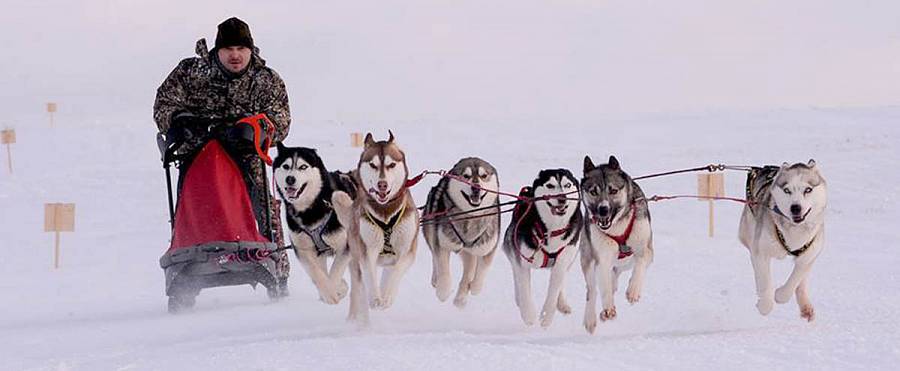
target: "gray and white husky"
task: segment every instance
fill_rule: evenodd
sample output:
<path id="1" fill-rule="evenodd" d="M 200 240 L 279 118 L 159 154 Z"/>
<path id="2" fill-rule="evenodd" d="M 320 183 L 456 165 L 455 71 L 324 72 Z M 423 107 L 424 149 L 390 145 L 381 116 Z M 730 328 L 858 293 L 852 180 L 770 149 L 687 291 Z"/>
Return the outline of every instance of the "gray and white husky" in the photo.
<path id="1" fill-rule="evenodd" d="M 824 247 L 824 217 L 827 200 L 826 183 L 813 159 L 806 163 L 797 163 L 792 165 L 785 162 L 781 167 L 773 166 L 752 169 L 747 179 L 747 197 L 751 202 L 744 207 L 739 228 L 739 238 L 742 244 L 749 249 L 754 272 L 758 298 L 757 308 L 761 314 L 766 315 L 771 312 L 776 302 L 782 304 L 788 302 L 795 293 L 802 318 L 812 321 L 816 315 L 808 293 L 808 278 L 811 268 Z M 794 268 L 786 282 L 774 291 L 770 271 L 770 262 L 772 258 L 782 259 L 789 255 L 794 256 Z"/>
<path id="2" fill-rule="evenodd" d="M 602 295 L 602 310 L 599 317 L 604 321 L 616 318 L 614 294 L 617 290 L 619 276 L 624 271 L 633 269 L 626 293 L 629 303 L 634 304 L 640 299 L 646 270 L 653 258 L 652 235 L 650 216 L 647 201 L 642 190 L 621 167 L 615 156 L 610 156 L 607 164 L 596 166 L 588 155 L 584 158 L 584 176 L 581 183 L 586 219 L 584 233 L 580 246 L 582 268 L 587 288 L 587 300 L 583 324 L 590 334 L 596 330 L 598 316 L 596 310 L 598 277 Z"/>
<path id="3" fill-rule="evenodd" d="M 359 190 L 355 199 L 343 192 L 335 192 L 332 198 L 334 206 L 341 223 L 348 226 L 348 237 L 352 260 L 350 266 L 351 277 L 350 310 L 348 318 L 364 324 L 368 323 L 368 308 L 385 309 L 391 306 L 396 296 L 400 280 L 415 260 L 419 225 L 418 211 L 407 185 L 408 170 L 405 154 L 395 142 L 392 132 L 388 141 L 374 141 L 371 134 L 366 135 L 364 148 L 357 165 L 356 180 Z M 379 265 L 383 270 L 380 281 L 377 277 Z M 369 305 L 364 304 L 367 295 Z"/>
<path id="4" fill-rule="evenodd" d="M 567 304 L 563 290 L 565 277 L 577 255 L 576 245 L 582 228 L 582 215 L 578 196 L 579 184 L 569 170 L 561 169 L 541 170 L 531 186 L 523 188 L 519 196 L 535 201 L 518 201 L 512 219 L 505 233 L 503 249 L 512 266 L 515 290 L 515 298 L 522 319 L 529 327 L 537 321 L 537 315 L 532 298 L 531 285 L 531 269 L 551 269 L 549 286 L 541 313 L 541 324 L 544 328 L 551 325 L 556 311 L 566 314 L 571 313 L 571 307 Z"/>
<path id="5" fill-rule="evenodd" d="M 450 271 L 450 252 L 458 253 L 463 263 L 463 271 L 453 304 L 461 308 L 466 305 L 468 294 L 478 295 L 483 287 L 487 271 L 491 264 L 498 243 L 500 231 L 500 208 L 497 194 L 484 190 L 499 191 L 499 181 L 496 169 L 489 163 L 479 158 L 463 158 L 454 165 L 449 174 L 466 180 L 472 184 L 448 177 L 444 177 L 430 190 L 424 211 L 425 215 L 437 216 L 423 226 L 424 237 L 432 252 L 433 260 L 432 284 L 440 301 L 446 301 L 452 290 Z M 465 213 L 458 216 L 453 215 L 458 213 Z"/>
<path id="6" fill-rule="evenodd" d="M 346 192 L 355 197 L 356 189 L 349 174 L 328 171 L 314 149 L 299 147 L 287 147 L 278 142 L 276 157 L 273 163 L 275 185 L 278 193 L 286 205 L 286 216 L 290 239 L 297 257 L 317 288 L 321 299 L 328 304 L 336 304 L 346 295 L 348 288 L 343 276 L 350 259 L 347 241 L 347 230 L 340 222 L 334 212 L 331 203 L 332 193 L 338 191 Z M 327 265 L 327 257 L 335 258 L 330 268 Z"/>

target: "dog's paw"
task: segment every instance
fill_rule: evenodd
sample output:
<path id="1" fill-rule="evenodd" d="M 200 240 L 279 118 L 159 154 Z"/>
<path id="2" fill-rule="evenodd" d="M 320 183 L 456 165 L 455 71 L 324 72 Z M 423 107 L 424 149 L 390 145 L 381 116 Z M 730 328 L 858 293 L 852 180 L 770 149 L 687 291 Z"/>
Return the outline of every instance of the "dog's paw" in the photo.
<path id="1" fill-rule="evenodd" d="M 449 277 L 440 277 L 437 281 L 435 288 L 437 297 L 441 302 L 445 302 L 448 299 L 452 292 L 452 284 Z"/>
<path id="2" fill-rule="evenodd" d="M 337 292 L 332 289 L 324 289 L 319 291 L 320 300 L 327 304 L 333 305 L 338 303 L 342 297 Z"/>
<path id="3" fill-rule="evenodd" d="M 349 288 L 348 284 L 347 283 L 344 279 L 341 279 L 336 285 L 336 291 L 338 295 L 339 299 L 343 299 L 348 294 Z"/>
<path id="4" fill-rule="evenodd" d="M 541 327 L 546 328 L 547 328 L 552 324 L 554 317 L 555 312 L 555 308 L 553 308 L 549 311 L 545 311 L 541 313 Z"/>
<path id="5" fill-rule="evenodd" d="M 457 308 L 462 309 L 467 305 L 468 299 L 467 295 L 458 294 L 455 298 L 453 302 L 453 303 Z"/>
<path id="6" fill-rule="evenodd" d="M 794 290 L 789 289 L 783 286 L 775 290 L 774 299 L 776 303 L 781 304 L 787 303 L 791 298 L 793 294 Z"/>
<path id="7" fill-rule="evenodd" d="M 594 334 L 598 323 L 596 315 L 591 315 L 585 314 L 584 321 L 584 326 L 588 333 L 590 334 Z"/>
<path id="8" fill-rule="evenodd" d="M 638 302 L 640 300 L 641 296 L 641 291 L 639 288 L 635 287 L 629 287 L 626 291 L 626 298 L 629 303 L 630 304 L 634 304 Z"/>
<path id="9" fill-rule="evenodd" d="M 760 314 L 764 315 L 768 315 L 772 310 L 774 306 L 775 302 L 772 298 L 765 299 L 760 297 L 757 302 L 756 306 Z"/>
<path id="10" fill-rule="evenodd" d="M 521 315 L 522 319 L 526 326 L 533 326 L 537 321 L 537 315 L 533 309 L 530 310 L 523 310 L 521 311 Z"/>
<path id="11" fill-rule="evenodd" d="M 383 305 L 383 300 L 381 296 L 373 296 L 369 298 L 369 307 L 372 309 L 382 309 Z"/>
<path id="12" fill-rule="evenodd" d="M 617 315 L 616 309 L 613 305 L 613 307 L 608 309 L 604 309 L 601 311 L 600 318 L 602 321 L 606 321 L 614 319 Z"/>
<path id="13" fill-rule="evenodd" d="M 565 315 L 569 315 L 572 311 L 571 307 L 564 301 L 560 299 L 557 303 L 557 310 L 561 313 Z"/>
<path id="14" fill-rule="evenodd" d="M 469 290 L 472 295 L 479 295 L 483 288 L 483 282 L 482 282 L 477 279 L 476 279 L 469 283 Z"/>
<path id="15" fill-rule="evenodd" d="M 805 305 L 800 308 L 801 313 L 801 317 L 809 322 L 810 322 L 814 321 L 815 317 L 815 313 L 814 308 L 812 305 Z"/>

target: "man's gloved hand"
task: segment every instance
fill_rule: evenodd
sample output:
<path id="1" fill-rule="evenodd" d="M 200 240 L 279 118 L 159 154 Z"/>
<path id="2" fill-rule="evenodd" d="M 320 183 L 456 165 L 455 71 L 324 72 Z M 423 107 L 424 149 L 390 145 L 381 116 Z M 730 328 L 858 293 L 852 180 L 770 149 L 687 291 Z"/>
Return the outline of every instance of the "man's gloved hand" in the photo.
<path id="1" fill-rule="evenodd" d="M 167 140 L 170 142 L 183 142 L 192 138 L 195 133 L 205 130 L 205 124 L 206 120 L 189 112 L 184 111 L 174 114 L 171 121 L 172 123 L 166 134 Z"/>

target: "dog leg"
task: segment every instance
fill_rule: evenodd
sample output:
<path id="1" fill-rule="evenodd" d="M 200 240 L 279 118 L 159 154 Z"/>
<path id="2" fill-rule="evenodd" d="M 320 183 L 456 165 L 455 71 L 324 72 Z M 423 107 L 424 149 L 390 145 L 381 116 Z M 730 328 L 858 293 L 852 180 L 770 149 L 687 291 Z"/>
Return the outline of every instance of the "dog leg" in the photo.
<path id="1" fill-rule="evenodd" d="M 753 266 L 755 277 L 758 299 L 756 306 L 761 315 L 768 315 L 773 308 L 775 303 L 774 298 L 774 294 L 771 283 L 770 262 L 770 258 L 759 253 L 751 253 L 751 261 Z"/>
<path id="2" fill-rule="evenodd" d="M 452 291 L 449 262 L 450 258 L 450 251 L 449 249 L 437 247 L 433 251 L 433 267 L 432 284 L 436 291 L 437 298 L 442 302 L 446 301 L 449 297 Z"/>
<path id="3" fill-rule="evenodd" d="M 775 291 L 775 301 L 780 304 L 787 303 L 799 286 L 801 281 L 805 280 L 811 270 L 812 261 L 804 261 L 800 259 L 795 260 L 792 272 L 784 284 Z"/>
<path id="4" fill-rule="evenodd" d="M 801 317 L 805 319 L 809 322 L 812 322 L 815 318 L 815 313 L 814 308 L 810 300 L 808 293 L 808 283 L 809 279 L 807 275 L 807 277 L 801 281 L 797 287 L 796 292 L 797 302 L 801 313 Z"/>
<path id="5" fill-rule="evenodd" d="M 598 318 L 596 311 L 597 291 L 597 278 L 596 273 L 597 267 L 592 257 L 582 251 L 581 258 L 581 265 L 586 285 L 586 301 L 584 319 L 584 325 L 587 331 L 592 334 L 595 332 Z"/>
<path id="6" fill-rule="evenodd" d="M 478 257 L 470 254 L 462 250 L 459 255 L 463 263 L 463 270 L 454 301 L 455 306 L 461 309 L 465 307 L 467 303 L 467 298 L 469 291 L 470 283 L 474 280 L 478 262 Z"/>
<path id="7" fill-rule="evenodd" d="M 565 315 L 570 314 L 572 310 L 570 305 L 567 303 L 564 286 L 562 287 L 559 294 L 557 304 L 557 310 L 561 313 Z"/>
<path id="8" fill-rule="evenodd" d="M 626 298 L 630 304 L 636 304 L 640 299 L 646 270 L 653 257 L 653 249 L 646 246 L 640 254 L 637 254 L 633 257 L 636 259 L 635 264 L 626 293 Z"/>
<path id="9" fill-rule="evenodd" d="M 363 276 L 365 283 L 366 291 L 368 298 L 369 307 L 376 309 L 381 308 L 383 303 L 381 289 L 377 277 L 377 253 L 372 253 L 369 251 L 364 251 L 364 261 L 361 263 Z"/>
<path id="10" fill-rule="evenodd" d="M 295 249 L 301 264 L 308 274 L 317 288 L 321 300 L 328 304 L 336 304 L 340 299 L 333 285 L 325 271 L 325 267 L 313 251 L 305 249 Z"/>
<path id="11" fill-rule="evenodd" d="M 348 286 L 346 280 L 343 279 L 344 273 L 350 262 L 350 253 L 345 251 L 345 253 L 337 255 L 335 257 L 329 272 L 329 278 L 333 285 L 340 299 L 342 299 L 347 295 Z"/>
<path id="12" fill-rule="evenodd" d="M 383 276 L 384 283 L 382 301 L 382 309 L 386 309 L 392 306 L 392 305 L 397 293 L 400 280 L 415 260 L 415 250 L 413 249 L 400 257 L 394 266 L 389 269 L 385 269 Z"/>
<path id="13" fill-rule="evenodd" d="M 350 300 L 350 308 L 348 318 L 351 321 L 357 321 L 363 326 L 368 325 L 368 307 L 365 302 L 364 282 L 361 267 L 361 262 L 351 258 L 350 269 L 351 277 Z"/>
<path id="14" fill-rule="evenodd" d="M 614 272 L 613 267 L 612 259 L 614 259 L 613 254 L 608 252 L 598 260 L 597 269 L 600 280 L 601 288 L 602 310 L 599 317 L 603 321 L 611 320 L 615 318 L 617 314 L 614 302 L 614 287 L 616 279 L 618 275 Z"/>
<path id="15" fill-rule="evenodd" d="M 477 266 L 474 279 L 472 281 L 469 286 L 470 293 L 473 295 L 479 295 L 484 285 L 488 270 L 491 265 L 496 250 L 494 250 L 484 256 L 478 258 Z"/>
<path id="16" fill-rule="evenodd" d="M 541 326 L 545 328 L 550 326 L 552 323 L 559 304 L 560 296 L 562 292 L 562 288 L 567 270 L 565 265 L 558 261 L 551 269 L 550 281 L 545 302 L 541 314 Z"/>
<path id="17" fill-rule="evenodd" d="M 519 307 L 522 320 L 528 326 L 533 325 L 536 321 L 537 317 L 531 295 L 531 268 L 514 262 L 512 269 L 514 276 L 514 280 L 517 306 Z"/>

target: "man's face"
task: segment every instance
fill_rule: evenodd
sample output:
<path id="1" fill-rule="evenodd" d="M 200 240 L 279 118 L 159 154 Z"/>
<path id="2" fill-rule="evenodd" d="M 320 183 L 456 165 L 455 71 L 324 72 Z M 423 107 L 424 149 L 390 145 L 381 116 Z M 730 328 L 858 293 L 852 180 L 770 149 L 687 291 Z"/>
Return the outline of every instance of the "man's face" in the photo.
<path id="1" fill-rule="evenodd" d="M 218 50 L 218 57 L 221 63 L 229 72 L 238 73 L 244 70 L 248 65 L 250 61 L 252 52 L 251 49 L 244 46 L 231 46 L 229 47 L 223 47 Z"/>

